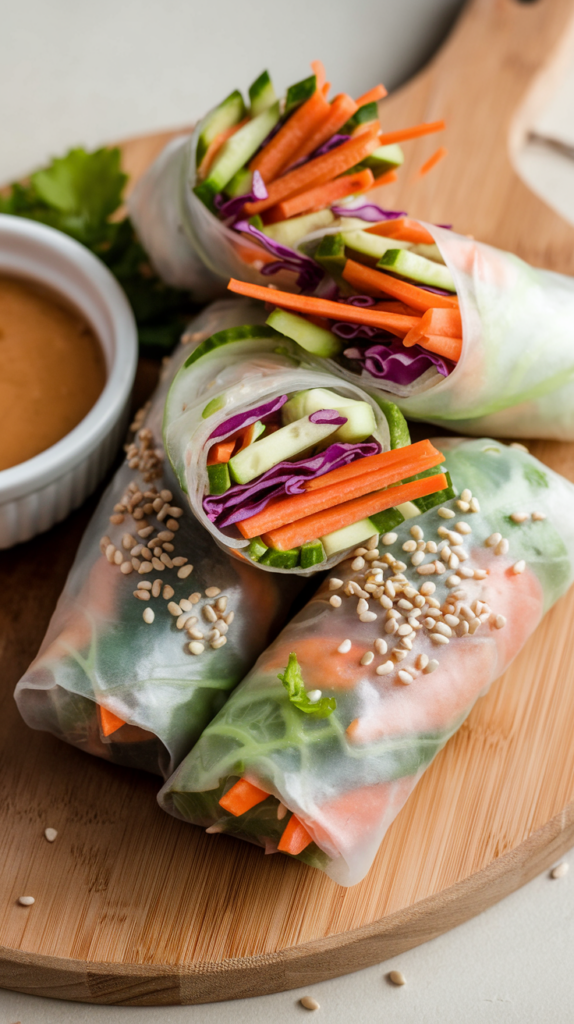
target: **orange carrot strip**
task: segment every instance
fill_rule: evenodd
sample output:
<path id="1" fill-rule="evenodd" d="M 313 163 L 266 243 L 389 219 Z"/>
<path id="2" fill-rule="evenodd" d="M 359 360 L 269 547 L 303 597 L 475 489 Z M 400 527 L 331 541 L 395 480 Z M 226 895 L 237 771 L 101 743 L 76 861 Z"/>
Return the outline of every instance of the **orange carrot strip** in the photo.
<path id="1" fill-rule="evenodd" d="M 254 202 L 246 203 L 244 209 L 246 214 L 250 216 L 267 209 L 288 197 L 325 183 L 342 174 L 365 158 L 378 147 L 378 138 L 376 129 L 372 129 L 356 139 L 352 139 L 326 154 L 312 160 L 269 184 L 267 179 L 263 176 L 268 189 L 268 198 Z M 279 138 L 280 132 L 275 138 Z"/>
<path id="2" fill-rule="evenodd" d="M 434 244 L 434 239 L 428 230 L 416 222 L 407 218 L 399 218 L 375 224 L 365 230 L 371 233 L 385 237 L 389 237 L 418 244 Z"/>
<path id="3" fill-rule="evenodd" d="M 434 466 L 443 461 L 440 452 L 425 458 L 420 458 L 414 461 L 407 456 L 400 461 L 390 465 L 383 464 L 380 468 L 369 471 L 361 472 L 361 465 L 364 460 L 357 460 L 358 471 L 350 474 L 339 481 L 300 494 L 278 499 L 271 503 L 262 511 L 241 521 L 237 525 L 243 537 L 251 539 L 328 509 L 391 485 Z"/>
<path id="4" fill-rule="evenodd" d="M 390 275 L 358 263 L 352 260 L 347 260 L 342 276 L 347 282 L 356 287 L 359 293 L 367 293 L 373 295 L 389 295 L 404 302 L 414 308 L 423 312 L 431 308 L 458 308 L 458 300 L 456 296 L 445 296 L 430 292 Z"/>
<path id="5" fill-rule="evenodd" d="M 326 81 L 322 88 L 322 93 L 325 99 L 327 98 L 331 87 L 331 83 Z"/>
<path id="6" fill-rule="evenodd" d="M 316 88 L 321 91 L 326 83 L 326 72 L 323 63 L 319 60 L 313 60 L 310 65 L 312 70 L 316 77 Z"/>
<path id="7" fill-rule="evenodd" d="M 269 794 L 242 778 L 235 784 L 228 791 L 219 801 L 220 806 L 235 816 L 241 815 L 267 798 Z"/>
<path id="8" fill-rule="evenodd" d="M 285 829 L 278 845 L 278 850 L 295 856 L 303 851 L 313 840 L 303 825 L 295 815 L 292 815 Z"/>
<path id="9" fill-rule="evenodd" d="M 346 196 L 366 190 L 372 185 L 374 178 L 371 169 L 366 169 L 355 174 L 347 175 L 335 179 L 325 184 L 285 200 L 267 212 L 266 216 L 272 215 L 273 219 L 268 222 L 272 223 L 278 220 L 283 220 L 304 213 L 309 213 L 321 210 L 328 206 L 333 202 Z"/>
<path id="10" fill-rule="evenodd" d="M 353 131 L 352 134 L 352 138 L 356 138 L 366 133 L 366 132 L 378 127 L 378 130 L 380 130 L 380 123 L 378 120 L 376 120 L 358 125 Z"/>
<path id="11" fill-rule="evenodd" d="M 304 485 L 306 491 L 316 490 L 347 479 L 382 468 L 398 465 L 402 466 L 403 462 L 409 462 L 413 468 L 413 472 L 405 475 L 412 475 L 423 470 L 417 468 L 420 460 L 436 457 L 437 463 L 443 460 L 443 455 L 432 444 L 428 439 L 406 446 L 364 458 L 310 480 Z"/>
<path id="12" fill-rule="evenodd" d="M 233 453 L 235 445 L 235 439 L 227 439 L 227 440 L 213 444 L 209 451 L 207 459 L 207 465 L 214 465 L 224 463 L 228 463 Z"/>
<path id="13" fill-rule="evenodd" d="M 377 187 L 392 183 L 396 181 L 398 176 L 396 170 L 389 170 L 375 179 L 373 183 L 370 187 L 371 190 Z"/>
<path id="14" fill-rule="evenodd" d="M 418 322 L 418 318 L 353 306 L 310 296 L 289 293 L 237 280 L 231 278 L 228 284 L 228 290 L 238 294 L 249 296 L 280 307 L 302 313 L 326 317 L 333 320 L 364 324 L 385 329 L 402 337 Z"/>
<path id="15" fill-rule="evenodd" d="M 375 513 L 449 487 L 446 476 L 442 473 L 404 484 L 397 485 L 347 501 L 330 509 L 310 515 L 293 523 L 269 532 L 262 536 L 263 542 L 268 546 L 280 550 L 289 550 L 310 541 L 345 527 Z"/>
<path id="16" fill-rule="evenodd" d="M 416 177 L 422 177 L 428 173 L 432 169 L 446 156 L 448 152 L 446 148 L 441 146 L 431 156 L 420 168 Z"/>
<path id="17" fill-rule="evenodd" d="M 449 338 L 441 335 L 435 336 L 423 335 L 418 343 L 424 348 L 437 354 L 441 355 L 450 360 L 457 362 L 460 357 L 462 349 L 462 338 Z"/>
<path id="18" fill-rule="evenodd" d="M 368 103 L 375 102 L 383 98 L 388 94 L 386 88 L 381 83 L 360 96 L 356 101 L 357 107 L 360 107 Z"/>
<path id="19" fill-rule="evenodd" d="M 444 130 L 445 126 L 444 120 L 431 123 L 424 123 L 407 128 L 379 135 L 379 146 L 387 145 L 420 137 L 429 134 Z"/>
<path id="20" fill-rule="evenodd" d="M 370 308 L 387 312 L 391 312 L 414 317 L 419 317 L 419 311 L 416 310 L 402 302 L 395 300 L 390 300 L 386 302 L 379 302 Z"/>
<path id="21" fill-rule="evenodd" d="M 217 154 L 225 142 L 250 120 L 246 118 L 235 125 L 219 133 L 211 142 L 202 160 L 197 172 L 198 179 L 202 180 L 206 177 L 211 166 Z"/>
<path id="22" fill-rule="evenodd" d="M 424 336 L 444 336 L 449 338 L 460 339 L 462 332 L 462 324 L 460 312 L 456 309 L 439 309 L 433 308 L 425 312 L 419 324 L 415 326 L 403 340 L 405 346 L 410 347 L 419 342 L 420 338 Z"/>
<path id="23" fill-rule="evenodd" d="M 106 737 L 113 734 L 126 724 L 121 718 L 99 704 L 99 713 L 102 733 Z"/>
<path id="24" fill-rule="evenodd" d="M 292 162 L 293 155 L 301 146 L 309 135 L 313 133 L 317 125 L 324 120 L 329 111 L 329 105 L 321 91 L 317 89 L 309 99 L 298 108 L 270 141 L 251 161 L 249 165 L 250 170 L 259 170 L 267 186 Z"/>
<path id="25" fill-rule="evenodd" d="M 328 112 L 325 117 L 292 156 L 291 162 L 294 163 L 311 153 L 334 135 L 357 110 L 357 105 L 351 97 L 344 93 L 336 96 L 328 108 Z"/>

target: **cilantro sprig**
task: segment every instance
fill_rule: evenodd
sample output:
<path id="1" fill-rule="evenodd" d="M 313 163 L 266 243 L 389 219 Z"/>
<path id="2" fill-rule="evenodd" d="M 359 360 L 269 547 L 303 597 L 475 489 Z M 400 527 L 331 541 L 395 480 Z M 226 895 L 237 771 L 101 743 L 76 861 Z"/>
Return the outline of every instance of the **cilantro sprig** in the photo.
<path id="1" fill-rule="evenodd" d="M 309 699 L 302 676 L 296 653 L 292 652 L 289 656 L 288 665 L 283 673 L 278 674 L 278 677 L 287 691 L 290 702 L 301 711 L 319 718 L 327 718 L 336 708 L 336 699 L 323 697 L 314 702 Z"/>
<path id="2" fill-rule="evenodd" d="M 53 159 L 49 166 L 34 173 L 27 184 L 14 183 L 6 196 L 0 195 L 0 212 L 35 220 L 66 233 L 88 248 L 104 262 L 123 288 L 133 309 L 138 328 L 140 347 L 146 354 L 165 353 L 171 350 L 178 340 L 186 321 L 194 309 L 189 293 L 168 287 L 162 282 L 153 269 L 129 218 L 112 219 L 120 209 L 128 176 L 121 170 L 121 151 L 117 147 L 89 152 L 81 148 L 72 149 L 64 156 Z"/>

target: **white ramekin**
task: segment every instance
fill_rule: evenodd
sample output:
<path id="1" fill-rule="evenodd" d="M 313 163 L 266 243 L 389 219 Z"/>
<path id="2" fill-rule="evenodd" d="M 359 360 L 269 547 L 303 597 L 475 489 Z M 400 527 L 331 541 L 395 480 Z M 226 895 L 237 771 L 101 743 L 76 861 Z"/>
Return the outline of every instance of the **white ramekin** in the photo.
<path id="1" fill-rule="evenodd" d="M 124 436 L 129 403 L 137 362 L 137 330 L 132 312 L 124 293 L 103 263 L 77 242 L 60 232 L 30 220 L 0 214 L 0 273 L 35 281 L 57 292 L 84 315 L 100 341 L 106 362 L 106 384 L 98 400 L 82 421 L 60 441 L 33 458 L 0 472 L 0 548 L 8 548 L 50 528 L 82 503 L 100 481 L 111 463 Z"/>

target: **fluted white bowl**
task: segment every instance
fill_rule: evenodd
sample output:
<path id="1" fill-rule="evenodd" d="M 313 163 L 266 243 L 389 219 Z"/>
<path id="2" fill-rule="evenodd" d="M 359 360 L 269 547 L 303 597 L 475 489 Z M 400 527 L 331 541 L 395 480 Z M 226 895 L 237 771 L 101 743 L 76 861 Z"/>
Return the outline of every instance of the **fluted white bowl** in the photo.
<path id="1" fill-rule="evenodd" d="M 62 439 L 35 457 L 0 472 L 0 548 L 8 548 L 48 529 L 80 505 L 99 483 L 111 463 L 124 436 L 137 361 L 137 332 L 134 317 L 125 295 L 105 265 L 81 245 L 62 233 L 38 223 L 14 216 L 0 215 L 0 274 L 26 279 L 48 287 L 74 306 L 87 320 L 101 344 L 106 364 L 106 384 L 97 401 L 81 422 Z"/>

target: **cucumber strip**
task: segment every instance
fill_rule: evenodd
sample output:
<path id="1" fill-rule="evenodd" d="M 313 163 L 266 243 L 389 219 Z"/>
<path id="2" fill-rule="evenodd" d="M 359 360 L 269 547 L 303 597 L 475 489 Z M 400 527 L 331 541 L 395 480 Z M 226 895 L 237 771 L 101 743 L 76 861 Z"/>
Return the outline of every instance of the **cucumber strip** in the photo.
<path id="1" fill-rule="evenodd" d="M 259 560 L 259 564 L 266 565 L 276 568 L 293 569 L 299 564 L 300 549 L 298 548 L 284 551 L 276 550 L 269 548 L 263 556 Z"/>
<path id="2" fill-rule="evenodd" d="M 369 517 L 371 522 L 376 528 L 377 532 L 382 535 L 391 531 L 405 521 L 405 517 L 398 508 L 391 508 L 374 514 Z"/>
<path id="3" fill-rule="evenodd" d="M 208 465 L 207 470 L 209 486 L 209 495 L 218 495 L 224 493 L 231 485 L 230 475 L 227 463 L 219 463 L 214 465 Z"/>
<path id="4" fill-rule="evenodd" d="M 275 103 L 256 117 L 249 121 L 226 141 L 215 158 L 206 179 L 192 190 L 205 205 L 213 209 L 213 197 L 223 190 L 236 173 L 244 166 L 253 155 L 278 121 L 280 116 L 279 104 Z"/>
<path id="5" fill-rule="evenodd" d="M 245 195 L 251 192 L 253 175 L 251 171 L 246 167 L 242 167 L 232 178 L 224 188 L 225 194 L 230 198 L 235 198 L 239 196 Z"/>
<path id="6" fill-rule="evenodd" d="M 325 558 L 325 554 L 321 540 L 315 540 L 302 545 L 300 556 L 300 562 L 301 568 L 310 568 L 323 562 Z"/>
<path id="7" fill-rule="evenodd" d="M 368 233 L 369 232 L 358 230 L 360 231 L 343 232 L 343 238 L 346 247 L 354 251 L 379 261 L 383 257 L 384 257 L 388 250 L 396 251 L 402 249 L 409 249 L 411 244 L 407 242 L 402 242 L 398 240 Z"/>
<path id="8" fill-rule="evenodd" d="M 375 178 L 379 177 L 383 174 L 402 165 L 404 161 L 404 154 L 401 148 L 397 143 L 385 146 L 379 147 L 359 164 L 344 173 L 349 174 L 366 168 L 371 169 Z"/>
<path id="9" fill-rule="evenodd" d="M 390 445 L 391 449 L 400 448 L 411 444 L 411 439 L 408 424 L 402 412 L 395 403 L 385 400 L 374 394 L 372 396 L 379 406 L 384 414 L 387 422 L 390 438 Z"/>
<path id="10" fill-rule="evenodd" d="M 294 248 L 300 240 L 310 233 L 319 229 L 331 226 L 335 221 L 335 217 L 330 209 L 324 209 L 319 211 L 294 217 L 263 227 L 263 231 L 267 236 L 276 241 Z"/>
<path id="11" fill-rule="evenodd" d="M 378 109 L 376 101 L 362 105 L 337 133 L 350 135 L 360 125 L 368 123 L 377 120 L 378 116 Z"/>
<path id="12" fill-rule="evenodd" d="M 378 262 L 377 267 L 416 282 L 456 293 L 456 286 L 448 268 L 411 252 L 407 252 L 394 240 L 389 240 L 394 243 L 394 248 L 389 249 Z"/>
<path id="13" fill-rule="evenodd" d="M 236 89 L 217 107 L 206 115 L 201 125 L 196 148 L 196 166 L 200 165 L 210 145 L 219 134 L 239 123 L 245 116 L 246 112 L 242 94 Z"/>
<path id="14" fill-rule="evenodd" d="M 343 341 L 330 331 L 311 323 L 303 317 L 281 309 L 276 309 L 271 313 L 266 322 L 271 327 L 294 341 L 307 351 L 323 358 L 332 358 L 341 352 L 343 348 Z"/>
<path id="15" fill-rule="evenodd" d="M 256 117 L 275 103 L 277 99 L 273 85 L 268 71 L 264 70 L 261 74 L 249 88 L 249 94 L 251 110 L 251 116 Z"/>
<path id="16" fill-rule="evenodd" d="M 298 107 L 308 100 L 316 90 L 317 85 L 316 80 L 316 76 L 313 75 L 289 87 L 287 91 L 285 105 L 285 116 L 289 115 Z"/>
<path id="17" fill-rule="evenodd" d="M 343 271 L 346 261 L 344 234 L 338 232 L 337 234 L 325 235 L 321 240 L 319 245 L 314 254 L 315 259 L 328 273 L 338 275 Z"/>
<path id="18" fill-rule="evenodd" d="M 262 541 L 260 537 L 257 537 L 252 539 L 246 551 L 246 553 L 251 560 L 258 562 L 268 550 L 267 546 Z"/>
<path id="19" fill-rule="evenodd" d="M 327 558 L 338 552 L 358 545 L 380 532 L 369 517 L 358 521 L 350 525 L 326 535 L 324 535 L 321 539 Z"/>

